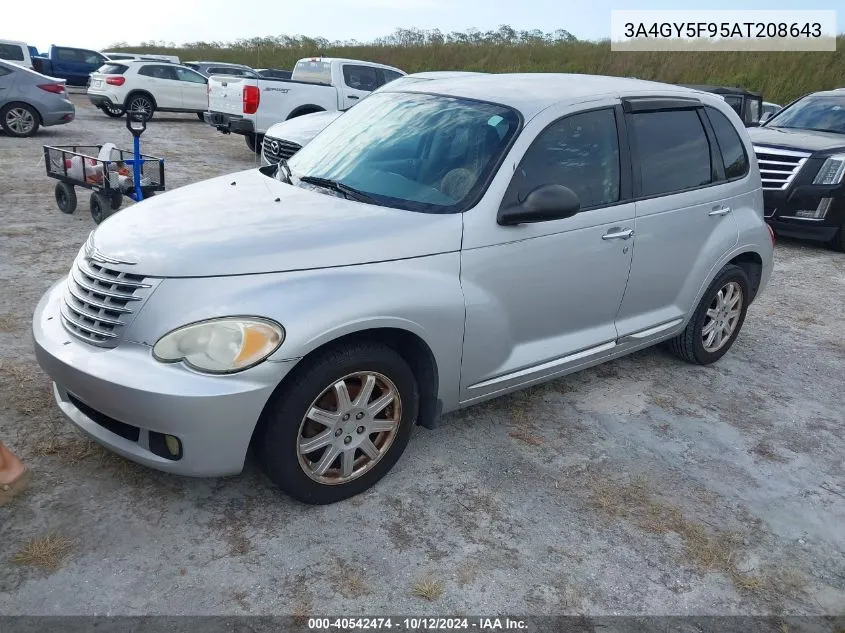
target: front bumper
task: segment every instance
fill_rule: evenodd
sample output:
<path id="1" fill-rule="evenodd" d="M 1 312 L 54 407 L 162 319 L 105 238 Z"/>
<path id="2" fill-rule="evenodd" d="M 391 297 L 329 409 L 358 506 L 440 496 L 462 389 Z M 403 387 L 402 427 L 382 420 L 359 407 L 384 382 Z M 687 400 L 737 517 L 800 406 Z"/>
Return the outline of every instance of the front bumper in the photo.
<path id="1" fill-rule="evenodd" d="M 220 476 L 240 473 L 242 469 L 253 430 L 270 395 L 295 362 L 267 362 L 239 374 L 227 376 L 210 376 L 194 372 L 180 365 L 163 364 L 155 361 L 148 346 L 127 342 L 110 349 L 99 348 L 76 339 L 60 323 L 63 280 L 53 286 L 39 301 L 33 320 L 34 347 L 38 363 L 54 382 L 54 394 L 61 410 L 76 426 L 100 444 L 128 459 L 159 470 L 190 476 Z M 181 458 L 175 459 L 161 455 L 161 438 L 164 434 L 177 437 L 181 444 Z"/>
<path id="2" fill-rule="evenodd" d="M 225 113 L 208 111 L 203 114 L 205 122 L 214 127 L 225 134 L 234 133 L 244 135 L 253 135 L 255 132 L 253 121 L 238 116 Z"/>
<path id="3" fill-rule="evenodd" d="M 832 188 L 796 187 L 785 192 L 777 191 L 765 191 L 765 220 L 780 236 L 808 239 L 827 242 L 833 239 L 845 222 L 845 191 Z M 804 218 L 797 215 L 799 211 L 817 209 L 825 197 L 832 197 L 830 205 L 822 218 Z"/>

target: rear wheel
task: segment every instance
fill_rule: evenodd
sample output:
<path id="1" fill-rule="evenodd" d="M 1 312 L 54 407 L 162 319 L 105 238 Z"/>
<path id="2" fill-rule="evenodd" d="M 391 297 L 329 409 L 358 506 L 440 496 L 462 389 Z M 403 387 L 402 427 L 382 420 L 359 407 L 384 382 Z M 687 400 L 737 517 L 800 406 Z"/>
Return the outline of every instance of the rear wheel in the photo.
<path id="1" fill-rule="evenodd" d="M 75 189 L 73 186 L 63 182 L 57 182 L 55 189 L 55 197 L 59 210 L 64 213 L 69 214 L 74 213 L 77 207 L 77 198 L 75 193 Z"/>
<path id="2" fill-rule="evenodd" d="M 40 125 L 40 118 L 38 113 L 35 109 L 28 105 L 23 103 L 12 103 L 0 109 L 0 126 L 7 135 L 20 138 L 33 136 L 37 131 Z"/>
<path id="3" fill-rule="evenodd" d="M 692 318 L 683 332 L 669 342 L 669 349 L 680 358 L 692 363 L 704 365 L 715 362 L 729 350 L 739 333 L 745 318 L 750 295 L 749 290 L 750 285 L 748 277 L 743 269 L 734 265 L 727 265 L 717 276 L 704 294 Z"/>
<path id="4" fill-rule="evenodd" d="M 278 390 L 269 404 L 255 439 L 258 456 L 264 470 L 273 482 L 296 499 L 310 504 L 328 504 L 359 494 L 373 485 L 391 469 L 407 446 L 419 409 L 419 392 L 415 376 L 403 358 L 389 347 L 373 343 L 358 343 L 347 347 L 332 349 L 305 361 L 292 378 Z"/>
<path id="5" fill-rule="evenodd" d="M 153 116 L 155 109 L 155 103 L 150 96 L 143 94 L 134 94 L 129 99 L 126 105 L 126 111 L 138 111 L 143 112 L 146 120 L 149 121 Z"/>

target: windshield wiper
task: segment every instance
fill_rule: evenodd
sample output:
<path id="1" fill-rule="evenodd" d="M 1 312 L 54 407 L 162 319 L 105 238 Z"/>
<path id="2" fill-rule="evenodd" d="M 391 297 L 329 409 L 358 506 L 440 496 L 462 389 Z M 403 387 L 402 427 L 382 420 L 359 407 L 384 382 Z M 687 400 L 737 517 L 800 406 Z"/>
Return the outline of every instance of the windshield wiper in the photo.
<path id="1" fill-rule="evenodd" d="M 298 179 L 303 182 L 312 184 L 336 191 L 342 194 L 348 199 L 352 199 L 361 202 L 377 205 L 380 203 L 373 197 L 367 194 L 341 182 L 335 180 L 313 176 L 304 176 Z"/>

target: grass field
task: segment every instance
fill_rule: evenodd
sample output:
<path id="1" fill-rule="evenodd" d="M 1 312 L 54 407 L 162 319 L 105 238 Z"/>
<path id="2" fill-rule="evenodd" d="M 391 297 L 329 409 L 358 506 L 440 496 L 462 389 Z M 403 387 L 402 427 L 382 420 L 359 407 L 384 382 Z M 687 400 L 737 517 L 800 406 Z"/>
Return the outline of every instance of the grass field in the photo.
<path id="1" fill-rule="evenodd" d="M 554 34 L 518 33 L 502 26 L 498 31 L 486 33 L 455 33 L 443 36 L 437 32 L 401 30 L 372 44 L 329 42 L 323 39 L 285 36 L 258 38 L 230 43 L 196 43 L 179 46 L 163 46 L 150 42 L 138 46 L 118 45 L 127 50 L 178 55 L 182 60 L 203 59 L 244 63 L 254 67 L 292 68 L 295 61 L 303 57 L 318 55 L 368 60 L 393 65 L 410 73 L 428 70 L 464 70 L 494 72 L 568 72 L 627 76 L 673 83 L 706 83 L 724 85 L 740 85 L 763 94 L 766 100 L 784 104 L 808 92 L 845 86 L 845 35 L 838 38 L 836 52 L 611 52 L 609 42 L 570 41 Z"/>

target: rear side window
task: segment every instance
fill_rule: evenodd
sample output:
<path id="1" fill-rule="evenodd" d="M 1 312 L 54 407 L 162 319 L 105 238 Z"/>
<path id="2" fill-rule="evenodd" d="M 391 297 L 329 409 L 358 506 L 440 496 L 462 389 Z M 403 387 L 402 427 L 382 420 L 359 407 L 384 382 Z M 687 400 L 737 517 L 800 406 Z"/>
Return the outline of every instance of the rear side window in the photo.
<path id="1" fill-rule="evenodd" d="M 383 76 L 384 80 L 383 84 L 389 83 L 403 76 L 402 74 L 391 70 L 385 69 L 381 69 Z"/>
<path id="2" fill-rule="evenodd" d="M 526 153 L 517 169 L 503 202 L 503 206 L 509 206 L 523 201 L 531 191 L 543 185 L 559 184 L 570 188 L 578 195 L 582 208 L 602 206 L 618 202 L 620 195 L 620 158 L 615 113 L 611 108 L 570 115 L 553 123 L 538 135 Z"/>
<path id="3" fill-rule="evenodd" d="M 25 58 L 23 50 L 21 46 L 9 44 L 0 44 L 0 58 L 13 61 L 24 61 Z"/>
<path id="4" fill-rule="evenodd" d="M 128 67 L 125 65 L 120 64 L 106 63 L 97 70 L 98 73 L 105 74 L 124 74 Z"/>
<path id="5" fill-rule="evenodd" d="M 65 62 L 84 62 L 84 56 L 81 51 L 77 51 L 76 49 L 57 47 L 55 50 L 55 56 L 57 60 Z"/>
<path id="6" fill-rule="evenodd" d="M 695 109 L 636 113 L 632 115 L 633 131 L 636 142 L 635 165 L 639 166 L 641 177 L 641 196 L 652 196 L 677 192 L 709 184 L 712 180 L 710 145 L 704 128 Z"/>
<path id="7" fill-rule="evenodd" d="M 345 65 L 343 69 L 344 83 L 351 88 L 364 91 L 373 91 L 381 85 L 378 70 L 374 67 L 354 65 Z"/>
<path id="8" fill-rule="evenodd" d="M 177 78 L 172 67 L 161 65 L 147 65 L 138 70 L 138 74 L 141 75 L 159 79 L 176 80 Z"/>
<path id="9" fill-rule="evenodd" d="M 745 148 L 735 128 L 724 114 L 711 107 L 707 107 L 706 112 L 714 131 L 724 164 L 725 174 L 727 179 L 739 178 L 745 176 L 749 169 L 749 163 Z"/>

